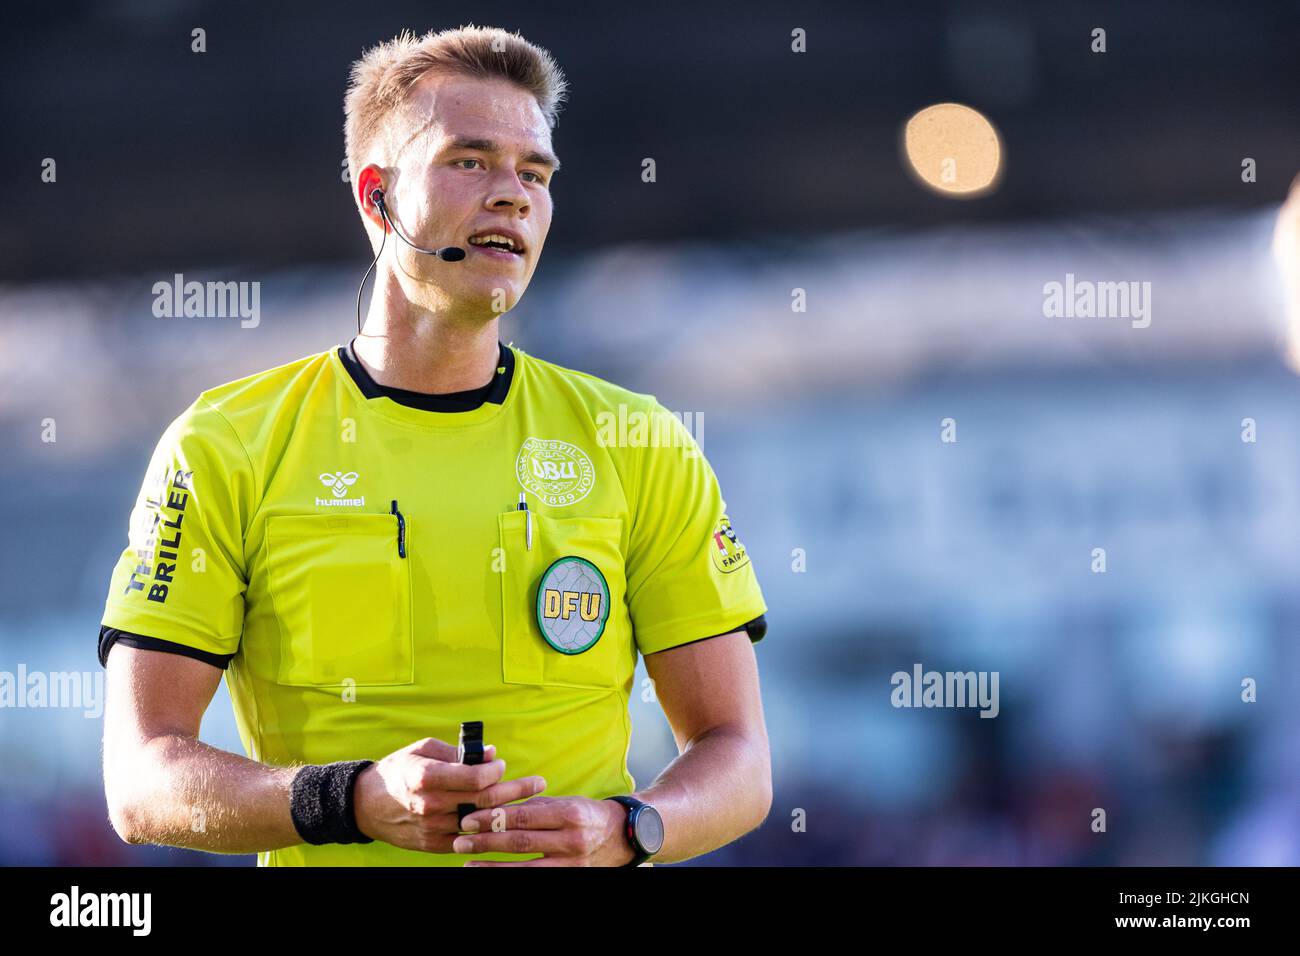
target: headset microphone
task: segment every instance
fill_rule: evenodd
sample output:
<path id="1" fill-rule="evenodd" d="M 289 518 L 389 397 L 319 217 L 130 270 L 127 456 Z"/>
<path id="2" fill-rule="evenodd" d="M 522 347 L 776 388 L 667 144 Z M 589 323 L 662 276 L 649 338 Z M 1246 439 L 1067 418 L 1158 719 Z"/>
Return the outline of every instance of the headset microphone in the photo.
<path id="1" fill-rule="evenodd" d="M 379 210 L 383 220 L 401 240 L 418 253 L 430 255 L 447 262 L 462 261 L 466 256 L 466 252 L 462 247 L 449 246 L 434 250 L 418 246 L 405 236 L 390 217 L 384 199 L 384 192 L 382 188 L 377 187 L 370 192 L 369 201 Z M 387 230 L 385 230 L 378 252 L 364 276 L 358 289 L 357 300 L 357 312 L 358 334 L 361 330 L 361 297 L 366 282 L 382 254 L 386 242 Z"/>

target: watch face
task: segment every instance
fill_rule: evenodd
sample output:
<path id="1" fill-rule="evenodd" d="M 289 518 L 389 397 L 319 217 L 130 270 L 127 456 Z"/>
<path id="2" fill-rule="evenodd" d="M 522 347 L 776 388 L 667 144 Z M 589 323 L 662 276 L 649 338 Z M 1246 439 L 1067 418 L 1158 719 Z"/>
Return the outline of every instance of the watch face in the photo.
<path id="1" fill-rule="evenodd" d="M 653 855 L 662 848 L 664 840 L 664 829 L 661 816 L 655 808 L 649 805 L 644 805 L 636 817 L 635 828 L 636 839 L 646 853 Z"/>

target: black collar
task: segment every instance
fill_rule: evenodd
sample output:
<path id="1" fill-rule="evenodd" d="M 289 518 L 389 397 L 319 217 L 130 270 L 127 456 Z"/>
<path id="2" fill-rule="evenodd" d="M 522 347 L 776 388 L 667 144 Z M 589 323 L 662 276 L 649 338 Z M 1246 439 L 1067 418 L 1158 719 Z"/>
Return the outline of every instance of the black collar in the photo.
<path id="1" fill-rule="evenodd" d="M 499 405 L 503 403 L 511 385 L 515 362 L 512 349 L 499 342 L 498 373 L 484 387 L 452 393 L 425 393 L 390 387 L 376 383 L 363 365 L 357 360 L 351 342 L 338 348 L 339 356 L 344 366 L 367 399 L 386 397 L 399 404 L 428 411 L 447 412 L 471 411 L 486 403 Z"/>

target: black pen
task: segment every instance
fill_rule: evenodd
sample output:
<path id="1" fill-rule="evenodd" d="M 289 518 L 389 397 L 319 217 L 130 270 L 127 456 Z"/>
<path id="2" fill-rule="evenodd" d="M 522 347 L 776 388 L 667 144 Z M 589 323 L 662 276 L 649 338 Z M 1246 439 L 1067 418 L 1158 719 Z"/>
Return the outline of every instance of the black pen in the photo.
<path id="1" fill-rule="evenodd" d="M 406 558 L 405 535 L 405 521 L 403 516 L 399 510 L 397 501 L 394 499 L 391 503 L 391 513 L 396 516 L 398 524 L 398 531 L 397 540 L 399 557 Z"/>

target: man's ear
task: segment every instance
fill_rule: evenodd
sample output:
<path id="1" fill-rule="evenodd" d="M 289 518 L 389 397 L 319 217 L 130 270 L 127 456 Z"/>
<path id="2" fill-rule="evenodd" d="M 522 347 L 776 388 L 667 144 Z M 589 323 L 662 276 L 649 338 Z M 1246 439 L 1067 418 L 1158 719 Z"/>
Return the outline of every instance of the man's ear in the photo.
<path id="1" fill-rule="evenodd" d="M 380 168 L 373 164 L 369 164 L 361 170 L 356 179 L 355 186 L 357 190 L 357 200 L 363 216 L 383 231 L 387 228 L 380 211 L 373 200 L 372 195 L 375 189 L 384 190 L 384 181 Z"/>

